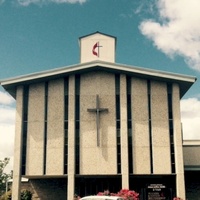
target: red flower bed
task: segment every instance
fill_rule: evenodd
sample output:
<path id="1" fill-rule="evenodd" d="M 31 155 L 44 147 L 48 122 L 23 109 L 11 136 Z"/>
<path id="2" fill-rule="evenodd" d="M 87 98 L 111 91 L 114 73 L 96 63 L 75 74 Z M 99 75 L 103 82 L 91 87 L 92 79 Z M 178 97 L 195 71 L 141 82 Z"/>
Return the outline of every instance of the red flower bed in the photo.
<path id="1" fill-rule="evenodd" d="M 117 196 L 119 196 L 125 199 L 126 200 L 139 200 L 139 193 L 135 192 L 136 191 L 125 189 L 120 190 L 117 194 Z"/>
<path id="2" fill-rule="evenodd" d="M 105 195 L 112 196 L 117 196 L 121 197 L 125 200 L 139 200 L 139 193 L 136 192 L 132 190 L 127 189 L 123 189 L 121 190 L 117 193 L 111 193 L 107 190 L 103 192 L 100 192 L 96 195 L 101 195 L 101 196 Z"/>

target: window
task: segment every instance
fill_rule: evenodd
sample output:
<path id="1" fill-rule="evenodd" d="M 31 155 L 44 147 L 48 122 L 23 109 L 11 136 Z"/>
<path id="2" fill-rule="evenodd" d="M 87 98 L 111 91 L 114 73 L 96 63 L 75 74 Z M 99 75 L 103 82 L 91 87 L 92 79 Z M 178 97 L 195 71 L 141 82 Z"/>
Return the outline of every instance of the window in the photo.
<path id="1" fill-rule="evenodd" d="M 121 172 L 121 146 L 120 139 L 121 141 L 120 134 L 120 77 L 117 73 L 115 76 L 115 92 L 116 98 L 115 96 L 116 102 L 116 129 L 117 145 L 117 173 L 120 174 Z"/>
<path id="2" fill-rule="evenodd" d="M 25 87 L 24 85 L 23 100 L 23 119 L 22 123 L 23 121 L 22 128 L 22 166 L 21 170 L 22 175 L 25 175 L 26 173 L 26 157 L 27 141 L 27 135 L 28 119 L 28 107 L 29 87 L 27 84 Z"/>

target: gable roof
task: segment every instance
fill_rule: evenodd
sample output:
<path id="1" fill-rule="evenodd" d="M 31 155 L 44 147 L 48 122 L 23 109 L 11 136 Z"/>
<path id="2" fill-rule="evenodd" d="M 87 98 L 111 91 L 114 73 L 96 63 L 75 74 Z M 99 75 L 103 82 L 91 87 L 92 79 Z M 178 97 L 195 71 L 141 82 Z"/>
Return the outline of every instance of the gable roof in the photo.
<path id="1" fill-rule="evenodd" d="M 114 40 L 118 39 L 114 36 L 107 34 L 97 31 L 92 33 L 79 37 L 79 40 L 83 38 L 88 37 L 93 35 L 98 34 L 110 37 L 116 39 Z"/>
<path id="2" fill-rule="evenodd" d="M 79 74 L 87 72 L 100 70 L 115 73 L 123 73 L 127 75 L 132 76 L 153 80 L 168 82 L 173 83 L 178 83 L 180 86 L 180 93 L 181 97 L 184 95 L 196 80 L 196 77 L 192 76 L 185 75 L 156 70 L 121 64 L 107 62 L 101 61 L 93 61 L 91 62 L 78 64 L 54 69 L 30 74 L 16 77 L 0 81 L 1 85 L 15 98 L 16 94 L 16 86 L 20 85 L 36 83 L 37 82 L 45 81 L 66 76 L 73 74 Z"/>

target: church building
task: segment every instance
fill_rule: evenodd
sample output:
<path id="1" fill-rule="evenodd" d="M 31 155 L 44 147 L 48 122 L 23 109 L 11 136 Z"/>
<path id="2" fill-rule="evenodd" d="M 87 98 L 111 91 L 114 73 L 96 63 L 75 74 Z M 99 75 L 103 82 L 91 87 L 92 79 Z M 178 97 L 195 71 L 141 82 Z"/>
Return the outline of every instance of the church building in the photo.
<path id="1" fill-rule="evenodd" d="M 177 196 L 186 199 L 184 168 L 182 129 L 180 111 L 180 100 L 197 79 L 192 76 L 184 75 L 115 63 L 116 51 L 116 37 L 97 32 L 79 38 L 80 50 L 80 63 L 78 64 L 8 79 L 1 81 L 1 85 L 16 99 L 16 122 L 14 156 L 14 163 L 13 184 L 12 188 L 13 200 L 19 200 L 21 185 L 20 181 L 22 177 L 28 178 L 35 195 L 42 200 L 72 200 L 75 194 L 82 196 L 96 194 L 105 190 L 116 192 L 123 188 L 134 190 L 139 193 L 141 200 L 162 199 L 170 200 Z"/>

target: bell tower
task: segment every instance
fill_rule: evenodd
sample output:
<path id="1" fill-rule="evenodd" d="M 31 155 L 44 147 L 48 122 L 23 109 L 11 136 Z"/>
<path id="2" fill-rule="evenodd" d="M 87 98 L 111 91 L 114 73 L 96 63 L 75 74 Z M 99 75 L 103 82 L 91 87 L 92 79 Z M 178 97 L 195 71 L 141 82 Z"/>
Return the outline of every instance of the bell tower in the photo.
<path id="1" fill-rule="evenodd" d="M 80 46 L 80 63 L 84 63 L 87 62 L 96 61 L 115 62 L 115 52 L 116 38 L 112 36 L 104 34 L 99 32 L 96 32 L 89 35 L 84 36 L 79 38 Z"/>

